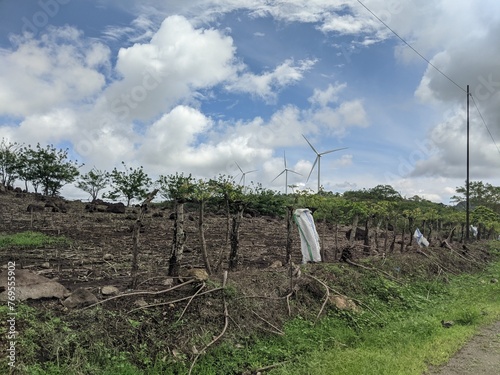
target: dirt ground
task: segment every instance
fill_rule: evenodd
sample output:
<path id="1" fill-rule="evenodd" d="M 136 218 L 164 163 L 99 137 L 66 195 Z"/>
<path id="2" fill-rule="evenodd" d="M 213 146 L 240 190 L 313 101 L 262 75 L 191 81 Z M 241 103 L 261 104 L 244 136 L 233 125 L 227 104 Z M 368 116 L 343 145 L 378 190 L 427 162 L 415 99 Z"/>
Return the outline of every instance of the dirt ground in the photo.
<path id="1" fill-rule="evenodd" d="M 485 327 L 466 344 L 446 365 L 433 369 L 425 375 L 496 375 L 500 374 L 500 322 L 496 322 L 495 324 Z"/>

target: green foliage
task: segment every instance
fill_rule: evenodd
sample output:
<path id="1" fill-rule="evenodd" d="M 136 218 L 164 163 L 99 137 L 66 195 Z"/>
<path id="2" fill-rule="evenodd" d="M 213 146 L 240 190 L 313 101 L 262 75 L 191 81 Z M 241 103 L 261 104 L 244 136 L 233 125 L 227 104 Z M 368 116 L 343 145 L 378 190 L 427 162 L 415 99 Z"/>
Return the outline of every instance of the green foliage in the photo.
<path id="1" fill-rule="evenodd" d="M 500 213 L 500 187 L 492 186 L 491 184 L 480 181 L 470 181 L 469 186 L 469 201 L 472 208 L 479 206 L 484 206 L 489 208 L 498 213 Z M 464 207 L 466 199 L 466 184 L 463 186 L 455 188 L 458 195 L 454 195 L 451 199 L 451 201 Z"/>
<path id="2" fill-rule="evenodd" d="M 12 187 L 14 182 L 19 176 L 19 162 L 21 145 L 15 142 L 14 143 L 10 142 L 3 137 L 0 143 L 0 184 L 5 186 Z"/>
<path id="3" fill-rule="evenodd" d="M 79 180 L 76 185 L 76 187 L 90 194 L 93 203 L 98 197 L 99 192 L 107 187 L 109 183 L 110 179 L 110 174 L 107 172 L 99 170 L 94 167 L 94 168 L 87 173 L 81 176 Z"/>
<path id="4" fill-rule="evenodd" d="M 115 167 L 110 175 L 111 185 L 111 190 L 108 194 L 104 194 L 103 197 L 115 200 L 123 196 L 127 201 L 127 207 L 133 199 L 143 199 L 147 196 L 149 187 L 151 186 L 152 182 L 151 178 L 145 173 L 142 166 L 136 168 L 128 167 L 122 160 L 122 164 L 125 170 L 120 171 Z"/>
<path id="5" fill-rule="evenodd" d="M 48 145 L 44 148 L 38 143 L 34 150 L 29 146 L 23 148 L 18 157 L 17 170 L 17 174 L 26 182 L 31 182 L 36 192 L 38 191 L 38 187 L 42 187 L 43 194 L 46 195 L 56 196 L 64 185 L 75 181 L 79 174 L 77 162 L 68 160 L 68 149 L 57 149 L 52 145 Z"/>
<path id="6" fill-rule="evenodd" d="M 29 231 L 13 234 L 0 234 L 0 248 L 14 247 L 32 247 L 34 248 L 48 245 L 65 244 L 69 241 L 64 237 L 54 237 L 46 235 L 42 233 L 36 232 Z"/>
<path id="7" fill-rule="evenodd" d="M 186 176 L 182 173 L 176 173 L 174 174 L 165 176 L 161 175 L 157 182 L 159 186 L 159 191 L 162 196 L 167 199 L 174 201 L 185 202 L 193 199 L 196 192 L 196 188 L 195 181 L 191 175 Z M 202 194 L 205 192 L 198 191 L 198 193 Z"/>

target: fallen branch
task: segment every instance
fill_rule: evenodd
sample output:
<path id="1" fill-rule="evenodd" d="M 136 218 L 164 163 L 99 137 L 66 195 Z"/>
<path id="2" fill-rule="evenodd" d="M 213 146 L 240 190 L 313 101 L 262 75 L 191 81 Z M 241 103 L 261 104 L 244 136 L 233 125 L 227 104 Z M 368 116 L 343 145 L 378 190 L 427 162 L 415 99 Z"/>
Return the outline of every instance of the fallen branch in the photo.
<path id="1" fill-rule="evenodd" d="M 263 367 L 253 370 L 252 373 L 259 373 L 265 371 L 270 370 L 277 367 L 281 366 L 290 362 L 291 361 L 285 361 L 281 362 Z"/>
<path id="2" fill-rule="evenodd" d="M 155 307 L 167 305 L 176 303 L 191 299 L 194 296 L 190 296 L 186 297 L 183 297 L 175 300 L 164 302 L 153 304 L 151 304 L 143 306 L 130 310 L 129 313 L 131 313 L 138 310 Z M 220 288 L 216 288 L 197 294 L 198 297 L 206 294 L 221 290 L 224 289 L 219 287 Z"/>
<path id="3" fill-rule="evenodd" d="M 362 265 L 351 261 L 352 260 L 346 259 L 346 261 L 347 263 L 360 268 L 371 271 L 378 272 L 386 276 L 393 281 L 397 282 L 398 284 L 402 284 L 400 281 L 390 274 L 386 272 L 376 268 L 372 268 L 368 267 Z"/>
<path id="4" fill-rule="evenodd" d="M 189 375 L 191 374 L 195 364 L 201 354 L 206 351 L 209 347 L 219 340 L 225 333 L 229 324 L 229 315 L 224 291 L 223 290 L 222 300 L 223 298 L 224 318 L 224 326 L 220 334 L 216 337 L 203 348 L 195 357 L 191 364 L 188 374 Z M 228 272 L 224 270 L 222 289 L 225 289 L 227 280 Z"/>
<path id="5" fill-rule="evenodd" d="M 326 305 L 329 299 L 330 295 L 330 289 L 328 285 L 326 283 L 311 275 L 307 274 L 306 276 L 310 277 L 311 278 L 319 283 L 324 287 L 326 291 L 325 295 L 325 299 L 316 317 L 316 321 L 318 320 Z"/>
<path id="6" fill-rule="evenodd" d="M 264 322 L 273 328 L 277 332 L 274 332 L 280 335 L 285 335 L 285 333 L 280 329 L 262 317 L 255 312 L 256 311 L 250 310 L 258 319 Z"/>
<path id="7" fill-rule="evenodd" d="M 193 300 L 201 291 L 206 285 L 204 282 L 197 291 L 191 297 L 176 322 L 177 323 L 181 320 L 187 309 Z"/>
<path id="8" fill-rule="evenodd" d="M 154 292 L 148 291 L 139 292 L 135 292 L 114 296 L 104 300 L 98 302 L 88 306 L 84 307 L 79 310 L 84 310 L 115 299 L 132 296 L 143 295 L 157 295 L 169 292 L 192 283 L 196 281 L 197 280 L 193 279 L 185 282 L 176 286 L 167 289 Z"/>

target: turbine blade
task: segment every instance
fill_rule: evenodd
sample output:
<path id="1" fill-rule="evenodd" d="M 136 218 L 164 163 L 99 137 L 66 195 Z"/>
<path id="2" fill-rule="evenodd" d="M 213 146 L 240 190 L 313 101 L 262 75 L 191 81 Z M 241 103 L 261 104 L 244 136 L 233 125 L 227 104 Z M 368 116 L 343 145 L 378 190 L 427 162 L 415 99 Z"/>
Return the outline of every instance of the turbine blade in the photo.
<path id="1" fill-rule="evenodd" d="M 284 162 L 285 170 L 287 168 L 286 157 L 285 150 L 284 152 Z"/>
<path id="2" fill-rule="evenodd" d="M 320 156 L 318 155 L 314 162 L 310 172 L 307 178 L 306 182 L 308 181 L 317 163 Z"/>
<path id="3" fill-rule="evenodd" d="M 319 155 L 319 154 L 315 148 L 313 146 L 307 139 L 303 134 L 302 135 L 306 141 L 317 155 Z"/>
<path id="4" fill-rule="evenodd" d="M 255 172 L 259 170 L 251 170 L 244 173 L 247 174 Z"/>
<path id="5" fill-rule="evenodd" d="M 302 174 L 292 170 L 286 170 L 289 172 L 294 173 L 298 175 L 302 175 Z"/>
<path id="6" fill-rule="evenodd" d="M 235 162 L 235 163 L 240 171 L 242 172 L 240 173 L 245 173 L 243 171 L 237 162 Z"/>
<path id="7" fill-rule="evenodd" d="M 284 173 L 287 171 L 285 170 L 283 170 L 280 174 L 275 177 L 271 182 L 273 182 Z"/>
<path id="8" fill-rule="evenodd" d="M 319 154 L 320 155 L 328 154 L 329 153 L 338 151 L 343 150 L 348 148 L 346 147 L 342 148 L 340 148 L 326 151 Z"/>

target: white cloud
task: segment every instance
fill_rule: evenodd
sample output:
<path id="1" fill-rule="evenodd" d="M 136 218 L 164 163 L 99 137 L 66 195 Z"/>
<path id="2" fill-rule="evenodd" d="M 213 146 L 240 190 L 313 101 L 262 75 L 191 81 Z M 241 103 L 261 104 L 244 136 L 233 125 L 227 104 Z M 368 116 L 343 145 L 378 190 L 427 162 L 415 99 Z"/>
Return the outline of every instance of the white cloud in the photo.
<path id="1" fill-rule="evenodd" d="M 274 71 L 264 73 L 259 75 L 249 72 L 243 74 L 227 84 L 226 89 L 230 91 L 237 92 L 249 93 L 265 100 L 272 103 L 276 98 L 277 92 L 287 86 L 295 84 L 303 78 L 305 72 L 309 71 L 317 61 L 311 59 L 300 61 L 296 65 L 293 59 L 289 59 L 276 67 Z"/>
<path id="2" fill-rule="evenodd" d="M 11 40 L 15 46 L 15 50 L 0 50 L 0 61 L 0 113 L 21 117 L 44 112 L 48 108 L 79 103 L 93 97 L 100 92 L 105 83 L 105 78 L 99 69 L 108 67 L 109 49 L 100 43 L 84 39 L 82 33 L 73 28 L 69 27 L 58 28 L 48 27 L 46 33 L 39 39 L 34 39 L 31 34 L 16 37 Z"/>

